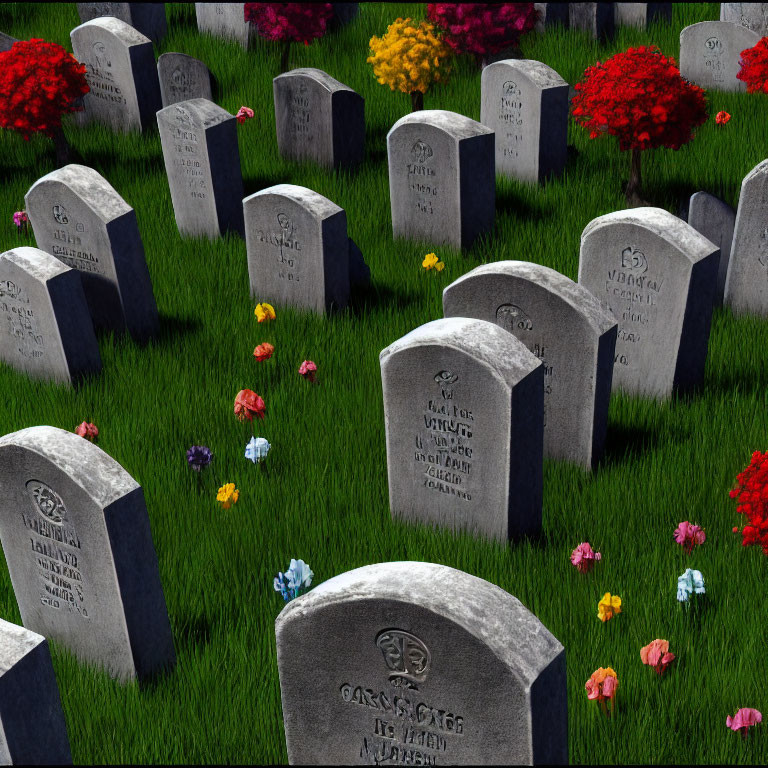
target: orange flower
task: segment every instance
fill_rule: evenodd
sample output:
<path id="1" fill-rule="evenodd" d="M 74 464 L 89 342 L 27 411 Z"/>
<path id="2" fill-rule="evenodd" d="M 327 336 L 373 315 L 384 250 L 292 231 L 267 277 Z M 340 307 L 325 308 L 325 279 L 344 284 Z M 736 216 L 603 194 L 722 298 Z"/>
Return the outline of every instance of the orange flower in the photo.
<path id="1" fill-rule="evenodd" d="M 605 714 L 608 715 L 605 700 L 607 699 L 611 701 L 611 713 L 613 710 L 615 702 L 614 698 L 618 685 L 618 679 L 615 671 L 611 668 L 604 668 L 600 667 L 595 671 L 585 685 L 588 695 L 588 700 L 597 700 Z"/>
<path id="2" fill-rule="evenodd" d="M 725 111 L 720 111 L 715 115 L 715 120 L 716 124 L 725 124 L 731 119 L 731 115 Z"/>
<path id="3" fill-rule="evenodd" d="M 257 361 L 261 362 L 266 360 L 270 358 L 274 351 L 274 346 L 268 343 L 262 343 L 255 348 L 253 354 Z"/>
<path id="4" fill-rule="evenodd" d="M 667 667 L 675 657 L 674 654 L 669 653 L 669 641 L 661 639 L 655 639 L 654 641 L 641 649 L 640 653 L 642 662 L 647 665 L 652 666 L 658 674 L 662 674 Z"/>
<path id="5" fill-rule="evenodd" d="M 240 421 L 247 420 L 252 421 L 254 415 L 261 419 L 264 418 L 265 405 L 264 401 L 258 394 L 251 390 L 245 389 L 240 391 L 236 397 L 234 407 L 234 412 Z"/>

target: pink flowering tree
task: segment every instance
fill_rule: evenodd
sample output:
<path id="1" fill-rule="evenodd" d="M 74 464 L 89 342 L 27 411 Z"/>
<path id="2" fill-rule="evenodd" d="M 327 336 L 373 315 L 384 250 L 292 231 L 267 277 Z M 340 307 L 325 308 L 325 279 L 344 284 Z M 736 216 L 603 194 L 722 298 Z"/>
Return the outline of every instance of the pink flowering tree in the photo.
<path id="1" fill-rule="evenodd" d="M 287 72 L 289 68 L 290 46 L 292 42 L 302 42 L 308 46 L 313 39 L 321 37 L 326 33 L 329 21 L 333 18 L 333 8 L 331 3 L 244 3 L 244 20 L 252 24 L 260 36 L 283 43 L 281 59 L 281 73 Z"/>

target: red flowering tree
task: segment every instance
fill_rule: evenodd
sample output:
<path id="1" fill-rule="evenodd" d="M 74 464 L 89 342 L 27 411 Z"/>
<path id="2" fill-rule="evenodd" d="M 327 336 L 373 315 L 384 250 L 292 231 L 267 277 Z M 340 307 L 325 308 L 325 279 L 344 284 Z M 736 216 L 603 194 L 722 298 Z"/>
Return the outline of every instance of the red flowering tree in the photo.
<path id="1" fill-rule="evenodd" d="M 768 452 L 762 454 L 757 451 L 752 454 L 750 465 L 742 472 L 737 475 L 735 488 L 730 491 L 730 497 L 738 501 L 737 512 L 746 516 L 749 520 L 749 524 L 745 525 L 742 531 L 742 546 L 758 545 L 762 547 L 764 554 L 768 555 Z M 734 527 L 733 532 L 738 533 L 738 527 Z"/>
<path id="2" fill-rule="evenodd" d="M 59 168 L 68 162 L 69 148 L 61 126 L 62 115 L 83 109 L 78 100 L 90 90 L 85 78 L 86 68 L 60 45 L 34 38 L 27 41 L 18 41 L 7 51 L 0 53 L 0 127 L 19 132 L 26 141 L 32 134 L 40 133 L 54 140 Z"/>
<path id="3" fill-rule="evenodd" d="M 428 3 L 427 8 L 428 18 L 443 30 L 443 39 L 456 54 L 467 53 L 474 55 L 479 64 L 485 65 L 489 55 L 498 53 L 509 47 L 518 47 L 521 35 L 533 29 L 538 15 L 533 3 Z"/>
<path id="4" fill-rule="evenodd" d="M 641 151 L 661 147 L 678 149 L 693 138 L 693 129 L 704 123 L 708 117 L 704 90 L 682 78 L 674 58 L 663 56 L 656 46 L 632 48 L 586 69 L 583 80 L 575 85 L 576 95 L 572 100 L 572 114 L 576 122 L 589 129 L 591 140 L 606 134 L 618 136 L 621 151 L 631 150 L 630 178 L 625 191 L 628 204 L 641 204 Z"/>
<path id="5" fill-rule="evenodd" d="M 292 42 L 302 42 L 308 46 L 313 39 L 321 37 L 326 33 L 329 23 L 333 16 L 333 7 L 331 3 L 244 3 L 244 20 L 254 25 L 258 34 L 270 40 L 282 42 L 281 73 L 288 72 L 290 47 Z"/>
<path id="6" fill-rule="evenodd" d="M 768 93 L 768 37 L 763 37 L 756 45 L 741 52 L 740 57 L 740 70 L 737 74 L 737 78 L 747 83 L 747 92 L 751 93 L 760 91 Z"/>

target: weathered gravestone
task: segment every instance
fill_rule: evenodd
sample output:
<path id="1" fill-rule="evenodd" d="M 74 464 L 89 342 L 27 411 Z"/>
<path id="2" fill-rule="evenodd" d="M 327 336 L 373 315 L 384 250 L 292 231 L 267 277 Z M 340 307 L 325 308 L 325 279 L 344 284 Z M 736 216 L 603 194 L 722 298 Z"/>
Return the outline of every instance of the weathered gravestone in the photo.
<path id="1" fill-rule="evenodd" d="M 648 24 L 657 21 L 670 22 L 672 17 L 672 3 L 633 3 L 615 2 L 615 26 L 631 26 L 646 29 Z"/>
<path id="2" fill-rule="evenodd" d="M 522 261 L 499 261 L 477 267 L 448 286 L 443 293 L 443 310 L 445 317 L 472 317 L 495 323 L 514 335 L 542 362 L 544 369 L 544 456 L 573 462 L 592 470 L 604 453 L 617 327 L 614 317 L 603 309 L 597 299 L 582 286 L 550 268 Z"/>
<path id="3" fill-rule="evenodd" d="M 394 342 L 380 353 L 384 405 L 390 508 L 393 516 L 504 540 L 541 532 L 544 366 L 518 339 L 495 324 L 482 320 L 455 317 L 428 322 Z"/>
<path id="4" fill-rule="evenodd" d="M 73 29 L 70 34 L 74 57 L 86 67 L 86 80 L 91 90 L 83 98 L 84 111 L 75 113 L 76 122 L 82 126 L 93 121 L 104 123 L 117 131 L 145 130 L 153 125 L 155 112 L 162 106 L 152 42 L 128 24 L 114 17 L 98 17 Z"/>
<path id="5" fill-rule="evenodd" d="M 583 30 L 589 33 L 593 39 L 604 41 L 613 38 L 615 30 L 615 17 L 614 2 L 595 2 L 593 3 L 568 3 L 569 9 L 569 20 L 570 28 Z"/>
<path id="6" fill-rule="evenodd" d="M 517 598 L 485 580 L 447 566 L 424 562 L 388 562 L 369 565 L 337 575 L 287 604 L 275 621 L 277 656 L 288 758 L 291 764 L 531 765 L 568 763 L 565 648 Z M 326 725 L 317 728 L 318 718 Z"/>
<path id="7" fill-rule="evenodd" d="M 30 247 L 17 247 L 0 255 L 0 360 L 31 376 L 70 384 L 85 374 L 98 373 L 101 369 L 101 359 L 79 274 L 46 252 Z"/>
<path id="8" fill-rule="evenodd" d="M 764 160 L 749 172 L 742 182 L 735 223 L 729 264 L 724 293 L 724 304 L 731 307 L 735 314 L 745 314 L 768 315 L 768 215 L 768 160 Z"/>
<path id="9" fill-rule="evenodd" d="M 689 201 L 687 222 L 720 249 L 720 256 L 714 305 L 722 305 L 731 250 L 736 214 L 732 207 L 703 190 L 692 195 Z"/>
<path id="10" fill-rule="evenodd" d="M 93 2 L 95 3 L 77 3 L 77 9 L 81 22 L 86 22 L 99 17 L 115 17 L 135 28 L 140 33 L 150 39 L 154 43 L 159 43 L 167 31 L 167 23 L 164 3 L 133 2 L 129 3 Z"/>
<path id="11" fill-rule="evenodd" d="M 704 21 L 685 27 L 680 34 L 680 72 L 683 77 L 705 89 L 725 91 L 746 91 L 746 83 L 740 80 L 736 76 L 740 69 L 740 55 L 742 51 L 755 45 L 761 38 L 760 34 L 740 25 L 729 22 L 713 21 Z"/>
<path id="12" fill-rule="evenodd" d="M 72 761 L 64 716 L 48 643 L 45 637 L 24 628 L 0 619 L 0 765 L 71 765 Z"/>
<path id="13" fill-rule="evenodd" d="M 568 28 L 569 16 L 568 3 L 533 3 L 538 13 L 535 28 L 536 32 L 543 33 L 549 27 L 559 22 L 564 28 Z"/>
<path id="14" fill-rule="evenodd" d="M 313 68 L 299 68 L 278 76 L 273 81 L 273 93 L 278 151 L 282 157 L 295 160 L 310 159 L 327 168 L 357 164 L 363 161 L 365 132 L 364 113 L 364 99 L 353 90 L 321 70 Z"/>
<path id="15" fill-rule="evenodd" d="M 389 183 L 393 233 L 395 238 L 400 237 L 463 248 L 469 247 L 479 234 L 492 230 L 495 213 L 495 147 L 493 130 L 463 115 L 444 110 L 423 110 L 401 117 L 390 130 L 387 136 Z"/>
<path id="16" fill-rule="evenodd" d="M 569 86 L 553 69 L 538 61 L 508 59 L 484 67 L 481 77 L 481 123 L 495 132 L 495 166 L 497 174 L 507 175 L 521 180 L 542 183 L 547 177 L 561 174 L 565 166 L 567 151 L 568 98 Z"/>
<path id="17" fill-rule="evenodd" d="M 163 107 L 196 98 L 212 99 L 211 75 L 206 65 L 201 61 L 184 53 L 168 52 L 159 56 L 157 62 L 158 75 Z"/>
<path id="18" fill-rule="evenodd" d="M 184 235 L 216 238 L 231 229 L 243 236 L 242 179 L 235 117 L 214 103 L 202 98 L 176 103 L 157 112 L 157 119 L 176 222 L 179 232 Z"/>
<path id="19" fill-rule="evenodd" d="M 256 35 L 255 29 L 250 23 L 245 21 L 244 12 L 244 3 L 206 3 L 195 3 L 195 7 L 198 30 L 205 33 L 227 40 L 238 42 L 242 47 L 247 49 L 251 41 Z"/>
<path id="20" fill-rule="evenodd" d="M 0 53 L 7 51 L 11 49 L 15 42 L 18 42 L 18 40 L 4 33 L 0 32 Z"/>
<path id="21" fill-rule="evenodd" d="M 640 207 L 606 214 L 591 221 L 582 232 L 578 282 L 592 292 L 615 317 L 619 325 L 614 358 L 613 389 L 621 389 L 629 394 L 665 398 L 675 390 L 685 390 L 695 385 L 703 378 L 719 259 L 719 249 L 690 226 L 666 210 Z"/>
<path id="22" fill-rule="evenodd" d="M 118 680 L 142 679 L 175 662 L 175 651 L 142 489 L 117 462 L 93 444 L 72 432 L 48 426 L 26 428 L 0 438 L 0 538 L 24 626 L 58 642 L 82 661 L 103 667 Z"/>
<path id="23" fill-rule="evenodd" d="M 127 331 L 136 339 L 145 340 L 157 331 L 158 313 L 135 212 L 106 180 L 94 170 L 83 165 L 71 164 L 45 175 L 31 186 L 25 197 L 25 205 L 38 247 L 80 272 L 86 298 L 94 325 L 120 333 Z"/>
<path id="24" fill-rule="evenodd" d="M 768 3 L 720 3 L 720 20 L 739 24 L 758 33 L 762 37 L 768 35 Z"/>
<path id="25" fill-rule="evenodd" d="M 311 309 L 320 314 L 343 308 L 348 304 L 351 285 L 358 281 L 359 265 L 354 261 L 363 257 L 347 235 L 346 212 L 328 199 L 308 188 L 287 184 L 281 184 L 256 192 L 243 200 L 245 232 L 251 295 L 279 304 L 285 304 Z"/>

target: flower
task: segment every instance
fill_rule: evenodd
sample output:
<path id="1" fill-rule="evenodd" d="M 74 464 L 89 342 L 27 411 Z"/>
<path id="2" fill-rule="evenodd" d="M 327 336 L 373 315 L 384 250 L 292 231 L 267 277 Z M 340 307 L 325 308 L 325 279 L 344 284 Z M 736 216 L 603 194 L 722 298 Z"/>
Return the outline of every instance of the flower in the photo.
<path id="1" fill-rule="evenodd" d="M 644 664 L 652 666 L 660 676 L 675 657 L 674 655 L 668 652 L 669 646 L 669 642 L 662 639 L 657 639 L 640 650 L 641 659 Z"/>
<path id="2" fill-rule="evenodd" d="M 99 431 L 95 424 L 86 422 L 85 421 L 78 425 L 75 430 L 76 434 L 93 442 L 98 437 Z"/>
<path id="3" fill-rule="evenodd" d="M 768 93 L 768 40 L 764 36 L 752 47 L 740 52 L 740 70 L 735 77 L 747 84 L 747 93 L 760 92 L 760 91 Z"/>
<path id="4" fill-rule="evenodd" d="M 192 446 L 186 453 L 188 465 L 194 470 L 199 472 L 211 463 L 213 455 L 209 448 L 205 446 Z"/>
<path id="5" fill-rule="evenodd" d="M 762 721 L 762 715 L 760 711 L 752 708 L 741 708 L 736 713 L 733 718 L 729 716 L 726 719 L 726 726 L 735 731 L 740 730 L 744 738 L 747 738 L 747 734 L 748 728 Z"/>
<path id="6" fill-rule="evenodd" d="M 13 221 L 17 228 L 21 229 L 27 225 L 28 221 L 28 214 L 24 211 L 18 211 L 13 214 Z"/>
<path id="7" fill-rule="evenodd" d="M 323 36 L 334 14 L 332 3 L 244 3 L 244 21 L 252 23 L 259 35 L 273 41 L 296 42 L 304 42 L 307 46 L 311 40 Z"/>
<path id="8" fill-rule="evenodd" d="M 605 701 L 607 699 L 611 700 L 611 709 L 613 709 L 615 695 L 618 685 L 618 679 L 615 671 L 611 668 L 604 668 L 600 667 L 591 675 L 590 679 L 586 682 L 585 687 L 588 693 L 588 700 L 597 700 L 607 715 L 607 711 Z"/>
<path id="9" fill-rule="evenodd" d="M 234 483 L 228 483 L 218 489 L 217 500 L 223 509 L 229 509 L 232 505 L 238 501 L 239 495 L 239 490 L 236 489 Z"/>
<path id="10" fill-rule="evenodd" d="M 680 544 L 685 546 L 686 552 L 690 554 L 694 546 L 703 544 L 706 538 L 704 530 L 698 525 L 686 521 L 680 523 L 674 532 L 675 541 Z"/>
<path id="11" fill-rule="evenodd" d="M 246 119 L 254 118 L 254 111 L 246 106 L 241 106 L 235 116 L 239 124 L 245 123 Z"/>
<path id="12" fill-rule="evenodd" d="M 274 309 L 269 303 L 259 303 L 256 307 L 254 313 L 260 323 L 265 321 L 274 320 L 276 316 Z"/>
<path id="13" fill-rule="evenodd" d="M 298 372 L 304 377 L 313 383 L 315 380 L 315 374 L 317 370 L 317 366 L 314 362 L 309 360 L 305 360 L 299 367 Z"/>
<path id="14" fill-rule="evenodd" d="M 725 111 L 718 111 L 715 117 L 716 124 L 725 124 L 731 119 L 731 115 Z"/>
<path id="15" fill-rule="evenodd" d="M 690 604 L 689 599 L 692 593 L 701 594 L 705 593 L 704 581 L 700 571 L 687 568 L 685 572 L 678 578 L 677 595 L 678 601 Z"/>
<path id="16" fill-rule="evenodd" d="M 437 271 L 441 271 L 444 267 L 444 263 L 439 261 L 435 253 L 430 253 L 425 256 L 422 265 L 426 270 L 430 270 L 434 267 Z"/>
<path id="17" fill-rule="evenodd" d="M 265 438 L 259 437 L 252 437 L 245 449 L 245 457 L 256 463 L 265 458 L 271 446 Z"/>
<path id="18" fill-rule="evenodd" d="M 598 618 L 604 622 L 612 618 L 614 614 L 621 613 L 621 598 L 618 596 L 613 596 L 608 592 L 606 592 L 598 604 Z"/>
<path id="19" fill-rule="evenodd" d="M 601 553 L 593 551 L 588 541 L 578 545 L 573 551 L 570 558 L 573 565 L 577 568 L 580 573 L 586 573 L 590 571 L 596 561 L 601 560 Z"/>
<path id="20" fill-rule="evenodd" d="M 273 584 L 275 591 L 280 592 L 286 602 L 293 598 L 297 597 L 302 588 L 308 588 L 314 575 L 308 565 L 302 560 L 291 559 L 289 568 L 285 574 L 279 572 L 278 576 L 274 578 Z"/>
<path id="21" fill-rule="evenodd" d="M 246 419 L 251 422 L 254 415 L 261 419 L 264 418 L 265 405 L 264 401 L 258 394 L 251 390 L 247 389 L 243 389 L 237 395 L 235 399 L 234 410 L 235 415 L 242 421 Z"/>
<path id="22" fill-rule="evenodd" d="M 764 554 L 768 555 L 768 452 L 762 454 L 757 451 L 752 454 L 751 464 L 736 477 L 736 487 L 730 491 L 730 496 L 738 501 L 737 513 L 744 514 L 749 518 L 749 524 L 745 526 L 742 532 L 742 547 L 761 543 Z M 733 531 L 738 533 L 738 528 L 734 526 Z"/>
<path id="23" fill-rule="evenodd" d="M 265 342 L 257 346 L 254 350 L 253 355 L 257 361 L 262 362 L 270 358 L 274 352 L 274 346 L 270 344 Z"/>

